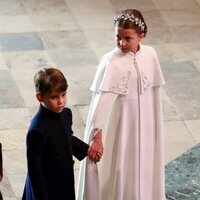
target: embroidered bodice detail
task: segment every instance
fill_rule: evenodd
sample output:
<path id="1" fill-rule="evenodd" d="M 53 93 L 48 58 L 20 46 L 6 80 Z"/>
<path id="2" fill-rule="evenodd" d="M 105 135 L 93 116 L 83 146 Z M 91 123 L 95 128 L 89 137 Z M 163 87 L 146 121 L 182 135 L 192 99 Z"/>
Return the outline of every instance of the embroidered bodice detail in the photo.
<path id="1" fill-rule="evenodd" d="M 110 88 L 111 91 L 115 93 L 118 93 L 127 94 L 129 87 L 131 75 L 131 71 L 128 71 L 126 75 L 122 76 L 122 77 L 119 83 L 111 87 Z"/>
<path id="2" fill-rule="evenodd" d="M 141 83 L 142 81 L 141 85 L 142 85 L 141 89 L 141 93 L 144 93 L 147 89 L 151 87 L 152 85 L 150 81 L 145 74 L 141 71 Z"/>
<path id="3" fill-rule="evenodd" d="M 139 69 L 138 64 L 136 60 L 136 55 L 134 55 L 133 63 L 135 67 L 137 73 L 138 79 L 138 91 L 141 96 L 146 90 L 152 86 L 152 84 L 148 77 L 145 75 L 143 71 Z"/>

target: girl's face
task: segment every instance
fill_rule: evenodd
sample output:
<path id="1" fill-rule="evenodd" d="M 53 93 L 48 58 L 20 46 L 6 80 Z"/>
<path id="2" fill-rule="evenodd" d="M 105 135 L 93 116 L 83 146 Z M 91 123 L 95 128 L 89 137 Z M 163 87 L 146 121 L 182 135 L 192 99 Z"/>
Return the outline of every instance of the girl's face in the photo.
<path id="1" fill-rule="evenodd" d="M 123 53 L 127 53 L 131 51 L 131 52 L 136 53 L 139 49 L 139 42 L 144 38 L 144 34 L 140 34 L 140 35 L 133 29 L 127 29 L 120 27 L 116 26 L 115 28 L 116 42 L 118 48 L 120 48 Z"/>
<path id="2" fill-rule="evenodd" d="M 37 100 L 38 98 L 39 102 L 41 102 L 43 106 L 52 111 L 58 113 L 62 112 L 62 111 L 64 108 L 66 104 L 66 99 L 67 99 L 66 95 L 66 91 L 64 92 L 60 92 L 54 91 L 50 93 L 44 93 L 46 94 L 42 95 L 39 93 L 36 94 Z"/>

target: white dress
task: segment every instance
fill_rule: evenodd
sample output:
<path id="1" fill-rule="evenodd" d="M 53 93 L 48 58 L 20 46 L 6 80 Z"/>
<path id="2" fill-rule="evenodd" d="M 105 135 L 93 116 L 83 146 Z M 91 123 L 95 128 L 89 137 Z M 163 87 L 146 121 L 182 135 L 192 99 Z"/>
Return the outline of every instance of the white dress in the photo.
<path id="1" fill-rule="evenodd" d="M 91 89 L 93 93 L 90 109 L 86 126 L 85 142 L 90 142 L 98 129 L 103 129 L 106 120 L 106 128 L 103 132 L 104 142 L 104 153 L 98 170 L 95 164 L 91 164 L 89 160 L 85 160 L 81 165 L 78 189 L 78 200 L 160 200 L 164 200 L 165 196 L 163 146 L 163 132 L 162 111 L 159 87 L 165 83 L 162 74 L 155 51 L 152 47 L 140 45 L 140 49 L 136 54 L 130 53 L 124 54 L 117 48 L 103 57 L 100 63 Z"/>

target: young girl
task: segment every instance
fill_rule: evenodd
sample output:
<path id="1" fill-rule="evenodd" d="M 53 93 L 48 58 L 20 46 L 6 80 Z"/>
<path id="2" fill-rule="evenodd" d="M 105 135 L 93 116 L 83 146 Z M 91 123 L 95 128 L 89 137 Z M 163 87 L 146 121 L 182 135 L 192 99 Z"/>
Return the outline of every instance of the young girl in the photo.
<path id="1" fill-rule="evenodd" d="M 91 88 L 93 94 L 87 121 L 85 140 L 88 142 L 95 138 L 97 145 L 102 146 L 102 129 L 106 126 L 105 133 L 103 130 L 104 146 L 104 153 L 98 175 L 97 166 L 89 161 L 82 162 L 80 172 L 78 192 L 78 200 L 93 200 L 165 200 L 163 144 L 163 130 L 162 113 L 160 93 L 160 86 L 164 84 L 164 80 L 155 50 L 151 47 L 139 43 L 145 38 L 147 31 L 147 27 L 142 15 L 138 10 L 129 9 L 123 11 L 114 18 L 116 41 L 116 48 L 112 51 L 103 56 L 99 65 Z"/>

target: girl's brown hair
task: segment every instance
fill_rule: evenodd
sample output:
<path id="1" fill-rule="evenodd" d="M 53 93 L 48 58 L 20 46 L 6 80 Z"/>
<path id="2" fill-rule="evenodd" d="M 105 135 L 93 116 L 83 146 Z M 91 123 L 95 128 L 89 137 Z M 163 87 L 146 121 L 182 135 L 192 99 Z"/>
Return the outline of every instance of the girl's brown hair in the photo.
<path id="1" fill-rule="evenodd" d="M 144 36 L 146 36 L 147 30 L 147 26 L 141 13 L 141 12 L 135 9 L 128 9 L 124 10 L 120 13 L 114 18 L 114 25 L 117 26 L 127 29 L 134 29 L 138 34 L 142 34 L 143 32 Z"/>

